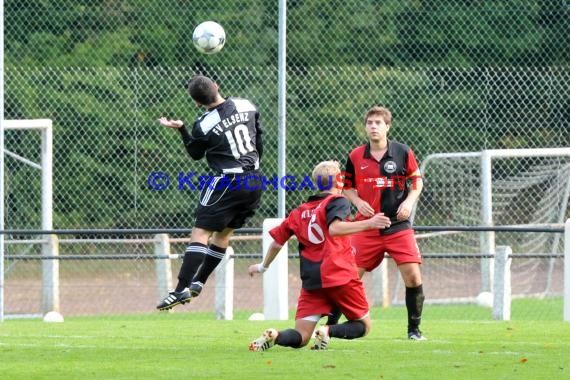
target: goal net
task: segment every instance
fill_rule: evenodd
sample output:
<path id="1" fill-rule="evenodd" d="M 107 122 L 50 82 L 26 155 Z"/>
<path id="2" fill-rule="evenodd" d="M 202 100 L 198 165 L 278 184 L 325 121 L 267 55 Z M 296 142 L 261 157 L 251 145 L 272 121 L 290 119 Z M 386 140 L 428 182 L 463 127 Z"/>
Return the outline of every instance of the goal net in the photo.
<path id="1" fill-rule="evenodd" d="M 467 153 L 444 153 L 431 155 L 425 159 L 422 165 L 424 189 L 414 212 L 414 226 L 507 226 L 546 227 L 555 224 L 561 227 L 565 220 L 569 217 L 568 202 L 570 195 L 570 148 L 549 149 L 495 150 Z M 504 232 L 448 231 L 444 232 L 418 232 L 418 243 L 424 256 L 423 275 L 431 302 L 474 302 L 481 292 L 492 292 L 493 257 L 497 246 L 510 246 L 513 253 L 511 272 L 513 297 L 540 297 L 561 296 L 563 291 L 562 234 L 546 232 Z M 404 291 L 396 274 L 390 278 L 394 283 L 392 302 L 404 303 Z"/>
<path id="2" fill-rule="evenodd" d="M 52 119 L 32 119 L 28 120 L 2 120 L 4 139 L 1 154 L 5 157 L 2 171 L 4 180 L 0 182 L 4 196 L 2 207 L 4 212 L 3 228 L 9 230 L 24 230 L 31 229 L 52 230 L 53 189 L 52 180 L 53 140 Z M 15 261 L 5 260 L 5 253 L 26 256 L 32 256 L 39 251 L 41 255 L 48 256 L 53 254 L 44 236 L 23 236 L 3 235 L 3 242 L 0 246 L 0 263 L 5 264 L 0 267 L 0 320 L 3 320 L 5 309 L 9 309 L 11 314 L 20 315 L 37 314 L 58 309 L 57 275 L 59 264 L 56 260 L 25 260 Z M 34 310 L 27 308 L 20 308 L 20 300 L 29 298 L 36 288 L 40 301 L 36 304 Z M 13 280 L 6 283 L 7 278 Z"/>

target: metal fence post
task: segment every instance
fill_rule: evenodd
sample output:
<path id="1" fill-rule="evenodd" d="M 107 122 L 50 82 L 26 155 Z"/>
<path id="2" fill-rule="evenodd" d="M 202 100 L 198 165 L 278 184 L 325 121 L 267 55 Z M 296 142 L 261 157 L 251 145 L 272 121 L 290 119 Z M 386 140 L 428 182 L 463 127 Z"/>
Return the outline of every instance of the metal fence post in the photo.
<path id="1" fill-rule="evenodd" d="M 42 245 L 42 255 L 44 259 L 42 261 L 42 313 L 44 314 L 50 311 L 60 311 L 59 275 L 59 261 L 57 258 L 59 255 L 59 248 L 58 237 L 55 235 L 45 235 Z"/>
<path id="2" fill-rule="evenodd" d="M 173 287 L 172 277 L 171 262 L 169 257 L 170 253 L 170 242 L 168 234 L 157 234 L 155 237 L 155 242 L 154 246 L 155 250 L 155 255 L 158 257 L 155 261 L 156 268 L 157 286 L 158 296 L 160 297 L 169 292 Z"/>
<path id="3" fill-rule="evenodd" d="M 511 284 L 511 274 L 512 250 L 510 246 L 498 246 L 495 255 L 495 262 L 493 288 L 493 319 L 498 320 L 510 320 L 511 316 L 511 297 L 512 293 Z"/>
<path id="4" fill-rule="evenodd" d="M 288 320 L 288 248 L 285 244 L 270 267 L 263 275 L 264 312 L 265 320 Z M 273 240 L 269 234 L 270 229 L 279 225 L 284 220 L 281 218 L 269 218 L 264 220 L 263 225 L 263 255 L 265 256 L 271 242 Z"/>
<path id="5" fill-rule="evenodd" d="M 379 305 L 381 304 L 384 309 L 390 306 L 389 290 L 388 271 L 388 262 L 385 258 L 382 262 L 379 267 L 378 267 L 372 271 L 373 282 L 372 303 L 374 305 Z"/>
<path id="6" fill-rule="evenodd" d="M 215 269 L 215 310 L 217 319 L 229 320 L 233 320 L 234 267 L 234 252 L 233 247 L 229 246 L 223 259 Z"/>

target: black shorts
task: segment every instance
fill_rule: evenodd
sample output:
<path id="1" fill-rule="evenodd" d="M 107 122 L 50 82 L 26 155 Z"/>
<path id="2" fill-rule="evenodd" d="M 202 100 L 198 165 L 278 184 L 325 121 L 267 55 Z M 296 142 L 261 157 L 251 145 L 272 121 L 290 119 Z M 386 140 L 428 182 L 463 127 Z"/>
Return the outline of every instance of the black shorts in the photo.
<path id="1" fill-rule="evenodd" d="M 221 231 L 227 228 L 237 229 L 242 227 L 248 219 L 254 215 L 256 210 L 259 205 L 262 193 L 262 183 L 261 174 L 256 171 L 250 173 L 222 175 L 213 177 L 209 183 L 205 184 L 201 192 L 199 204 L 195 212 L 195 226 L 210 231 Z"/>

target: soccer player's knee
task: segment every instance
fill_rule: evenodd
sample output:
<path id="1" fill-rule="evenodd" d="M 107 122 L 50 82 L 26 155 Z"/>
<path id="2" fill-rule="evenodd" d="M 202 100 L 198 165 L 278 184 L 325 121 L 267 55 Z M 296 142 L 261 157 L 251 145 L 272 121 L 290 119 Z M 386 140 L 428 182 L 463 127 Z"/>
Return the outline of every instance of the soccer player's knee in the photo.
<path id="1" fill-rule="evenodd" d="M 302 334 L 302 339 L 300 345 L 296 348 L 300 348 L 306 346 L 310 341 L 312 337 L 312 334 Z"/>
<path id="2" fill-rule="evenodd" d="M 415 288 L 421 285 L 422 285 L 422 281 L 421 276 L 415 275 L 408 275 L 410 276 L 403 277 L 405 285 L 408 288 Z"/>
<path id="3" fill-rule="evenodd" d="M 364 332 L 362 336 L 367 336 L 370 331 L 372 327 L 372 322 L 369 317 L 367 319 L 360 321 L 363 323 L 364 327 Z"/>

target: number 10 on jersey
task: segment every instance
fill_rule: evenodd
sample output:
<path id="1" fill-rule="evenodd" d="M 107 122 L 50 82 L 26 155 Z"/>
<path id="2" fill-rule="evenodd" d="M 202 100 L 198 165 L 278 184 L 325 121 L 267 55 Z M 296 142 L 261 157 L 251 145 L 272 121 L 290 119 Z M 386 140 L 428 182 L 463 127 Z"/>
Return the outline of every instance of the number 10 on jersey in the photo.
<path id="1" fill-rule="evenodd" d="M 231 130 L 226 130 L 225 135 L 229 143 L 234 158 L 238 159 L 242 156 L 254 151 L 251 141 L 251 138 L 247 126 L 243 124 L 238 124 Z"/>

